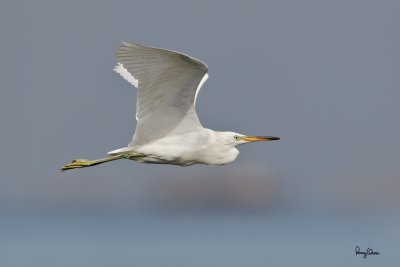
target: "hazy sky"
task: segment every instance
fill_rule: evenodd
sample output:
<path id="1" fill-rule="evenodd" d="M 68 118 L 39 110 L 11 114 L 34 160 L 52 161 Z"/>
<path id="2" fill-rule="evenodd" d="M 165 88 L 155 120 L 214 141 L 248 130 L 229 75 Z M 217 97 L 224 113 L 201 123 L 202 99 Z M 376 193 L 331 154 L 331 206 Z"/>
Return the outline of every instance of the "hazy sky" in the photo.
<path id="1" fill-rule="evenodd" d="M 20 200 L 43 189 L 50 191 L 60 186 L 68 188 L 98 186 L 97 182 L 113 177 L 112 185 L 122 188 L 151 176 L 203 174 L 207 175 L 240 169 L 258 172 L 272 172 L 297 188 L 301 195 L 313 195 L 317 198 L 333 180 L 354 176 L 372 180 L 400 176 L 400 126 L 399 122 L 400 108 L 400 54 L 399 15 L 400 1 L 121 1 L 38 1 L 6 1 L 1 4 L 0 15 L 1 47 L 0 51 L 1 85 L 0 111 L 2 124 L 0 193 L 3 199 L 16 197 Z M 282 141 L 241 146 L 241 154 L 235 163 L 222 167 L 196 166 L 187 168 L 140 164 L 128 161 L 121 161 L 83 170 L 60 173 L 58 168 L 76 158 L 100 158 L 108 151 L 125 146 L 130 141 L 135 125 L 135 89 L 111 70 L 116 62 L 112 55 L 121 41 L 132 41 L 183 52 L 200 59 L 208 65 L 210 77 L 198 97 L 197 110 L 204 126 L 216 130 L 231 130 L 245 134 L 281 136 Z"/>

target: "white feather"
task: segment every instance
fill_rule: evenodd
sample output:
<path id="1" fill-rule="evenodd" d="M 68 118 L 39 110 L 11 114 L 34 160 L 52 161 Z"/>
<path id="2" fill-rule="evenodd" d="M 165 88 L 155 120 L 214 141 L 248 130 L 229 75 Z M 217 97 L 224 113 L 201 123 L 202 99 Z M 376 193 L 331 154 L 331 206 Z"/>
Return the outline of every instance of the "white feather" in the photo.
<path id="1" fill-rule="evenodd" d="M 201 131 L 202 127 L 195 110 L 195 99 L 201 86 L 208 77 L 207 73 L 208 69 L 206 65 L 200 61 L 184 54 L 168 50 L 144 46 L 139 44 L 124 42 L 117 51 L 115 55 L 119 63 L 118 63 L 114 70 L 121 75 L 126 80 L 138 88 L 137 96 L 136 111 L 137 123 L 135 133 L 129 146 L 134 147 L 146 144 L 165 137 L 169 135 L 181 134 L 196 131 Z"/>
<path id="2" fill-rule="evenodd" d="M 139 88 L 138 85 L 138 81 L 133 75 L 128 72 L 126 68 L 124 68 L 123 64 L 119 63 L 116 63 L 118 64 L 114 67 L 114 71 L 115 71 L 118 73 L 126 80 L 130 83 L 137 88 Z M 139 101 L 137 101 L 136 113 L 135 115 L 137 121 L 138 119 Z"/>
<path id="3" fill-rule="evenodd" d="M 137 88 L 138 88 L 138 80 L 134 78 L 134 76 L 128 72 L 126 68 L 124 68 L 123 64 L 119 63 L 116 63 L 118 64 L 114 67 L 114 71 L 118 73 L 126 80 L 130 83 Z"/>
<path id="4" fill-rule="evenodd" d="M 196 92 L 194 100 L 194 104 L 196 104 L 196 102 L 197 96 L 200 90 L 203 85 L 207 80 L 209 77 L 208 73 L 206 73 L 203 77 L 198 86 L 196 90 Z"/>

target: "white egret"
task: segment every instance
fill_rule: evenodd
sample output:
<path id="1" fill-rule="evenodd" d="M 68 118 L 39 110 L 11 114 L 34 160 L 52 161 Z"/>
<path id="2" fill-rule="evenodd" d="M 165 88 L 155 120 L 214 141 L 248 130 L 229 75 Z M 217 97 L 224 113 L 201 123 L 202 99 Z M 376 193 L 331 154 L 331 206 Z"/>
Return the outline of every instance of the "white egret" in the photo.
<path id="1" fill-rule="evenodd" d="M 208 67 L 199 60 L 178 52 L 145 46 L 140 44 L 123 42 L 115 54 L 118 62 L 114 70 L 134 86 L 138 88 L 136 110 L 137 127 L 132 139 L 128 146 L 108 153 L 108 157 L 96 160 L 78 159 L 62 167 L 61 171 L 92 166 L 119 159 L 128 159 L 146 163 L 171 164 L 185 166 L 196 164 L 203 164 L 222 165 L 234 161 L 240 152 L 234 146 L 244 143 L 262 141 L 279 140 L 279 137 L 265 136 L 248 136 L 233 132 L 224 132 L 214 131 L 203 127 L 199 120 L 195 108 L 196 97 L 201 87 L 208 78 Z"/>

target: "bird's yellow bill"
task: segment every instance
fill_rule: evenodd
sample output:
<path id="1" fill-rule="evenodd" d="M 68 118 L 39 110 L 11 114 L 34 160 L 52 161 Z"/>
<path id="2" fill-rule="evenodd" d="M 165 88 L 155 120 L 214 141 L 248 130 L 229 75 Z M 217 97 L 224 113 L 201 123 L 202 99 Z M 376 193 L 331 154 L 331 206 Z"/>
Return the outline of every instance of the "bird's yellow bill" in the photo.
<path id="1" fill-rule="evenodd" d="M 241 140 L 249 142 L 268 141 L 279 140 L 281 139 L 279 137 L 267 136 L 244 136 L 240 138 L 242 139 Z"/>

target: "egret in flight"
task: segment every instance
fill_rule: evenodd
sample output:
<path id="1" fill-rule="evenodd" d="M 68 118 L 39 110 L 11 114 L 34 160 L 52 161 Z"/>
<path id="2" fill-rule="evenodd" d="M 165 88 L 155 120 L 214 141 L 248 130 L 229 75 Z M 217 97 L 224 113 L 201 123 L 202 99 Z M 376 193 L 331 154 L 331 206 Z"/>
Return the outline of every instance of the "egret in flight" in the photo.
<path id="1" fill-rule="evenodd" d="M 95 160 L 77 159 L 62 167 L 62 171 L 71 169 L 88 167 L 119 159 L 128 159 L 144 163 L 171 164 L 185 166 L 196 164 L 222 165 L 234 161 L 239 153 L 237 145 L 252 142 L 277 140 L 281 138 L 270 136 L 250 136 L 228 131 L 223 132 L 211 130 L 203 127 L 196 113 L 195 104 L 198 92 L 208 77 L 208 67 L 202 62 L 184 54 L 173 51 L 150 47 L 134 43 L 123 42 L 115 54 L 118 62 L 114 70 L 130 83 L 138 89 L 137 95 L 136 112 L 137 125 L 132 139 L 128 146 L 108 153 L 108 157 Z"/>

